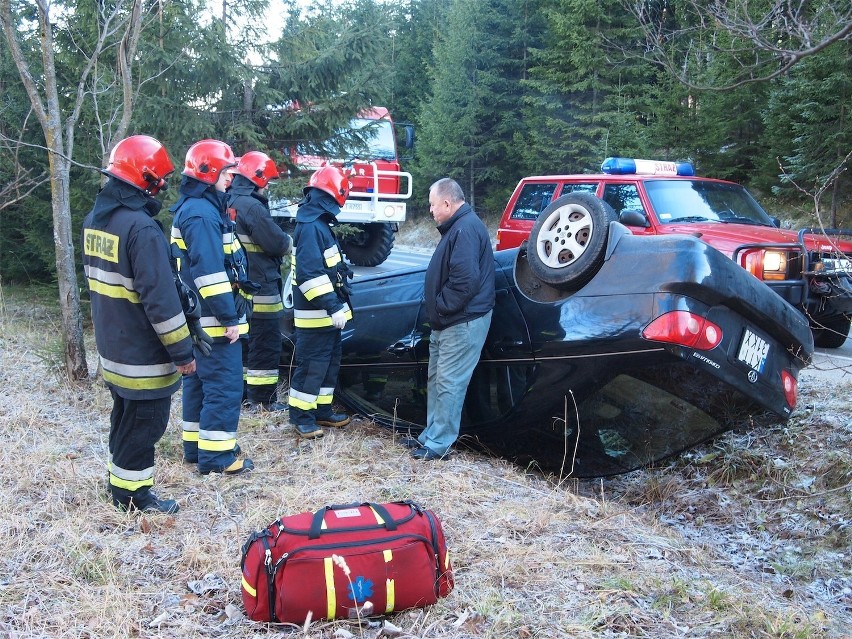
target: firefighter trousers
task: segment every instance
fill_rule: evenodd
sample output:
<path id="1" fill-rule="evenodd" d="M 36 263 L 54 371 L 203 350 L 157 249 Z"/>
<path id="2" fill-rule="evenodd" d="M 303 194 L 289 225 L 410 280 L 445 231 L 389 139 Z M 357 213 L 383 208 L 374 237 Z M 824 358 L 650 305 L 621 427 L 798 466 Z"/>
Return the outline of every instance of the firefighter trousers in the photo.
<path id="1" fill-rule="evenodd" d="M 268 404 L 276 401 L 277 397 L 276 391 L 279 378 L 279 366 L 282 348 L 282 339 L 278 318 L 251 317 L 247 353 L 245 354 L 246 372 L 245 376 L 247 389 L 246 398 L 250 403 L 257 403 Z"/>
<path id="2" fill-rule="evenodd" d="M 201 355 L 196 348 L 196 373 L 183 377 L 183 401 L 182 408 L 184 457 L 188 462 L 197 463 L 199 472 L 220 472 L 236 460 L 236 436 L 240 413 L 242 393 L 242 347 L 239 340 L 233 344 L 216 342 L 208 356 Z"/>
<path id="3" fill-rule="evenodd" d="M 288 401 L 291 424 L 308 426 L 316 424 L 316 420 L 326 418 L 332 415 L 332 402 L 341 362 L 342 348 L 340 330 L 332 330 L 300 329 L 296 328 L 295 333 L 295 369 L 291 381 Z"/>
<path id="4" fill-rule="evenodd" d="M 134 400 L 123 398 L 110 387 L 113 403 L 110 421 L 109 447 L 110 459 L 108 468 L 110 490 L 115 501 L 127 506 L 132 498 L 137 504 L 146 502 L 147 495 L 154 483 L 154 471 L 155 443 L 161 439 L 167 427 L 170 412 L 171 396 L 147 400 Z"/>

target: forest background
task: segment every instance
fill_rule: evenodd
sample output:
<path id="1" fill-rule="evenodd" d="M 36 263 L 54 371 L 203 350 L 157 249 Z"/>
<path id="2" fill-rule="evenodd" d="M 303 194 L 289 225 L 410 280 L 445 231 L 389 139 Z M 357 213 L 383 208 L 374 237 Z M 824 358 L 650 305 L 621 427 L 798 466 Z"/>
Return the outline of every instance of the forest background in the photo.
<path id="1" fill-rule="evenodd" d="M 397 123 L 414 123 L 418 140 L 404 167 L 414 175 L 415 192 L 409 210 L 413 219 L 427 215 L 426 188 L 437 178 L 449 175 L 461 183 L 470 202 L 483 217 L 498 216 L 519 178 L 523 175 L 596 171 L 604 157 L 618 155 L 694 162 L 698 174 L 739 181 L 754 191 L 772 214 L 827 226 L 849 225 L 852 183 L 846 170 L 852 148 L 851 8 L 847 0 L 822 0 L 801 4 L 778 1 L 711 3 L 676 0 L 441 0 L 282 2 L 281 32 L 264 38 L 268 0 L 0 0 L 0 276 L 5 284 L 49 283 L 58 286 L 65 340 L 65 365 L 71 377 L 85 378 L 77 239 L 82 218 L 92 206 L 111 147 L 128 134 L 145 133 L 163 140 L 180 172 L 187 147 L 207 136 L 229 142 L 237 154 L 258 148 L 286 164 L 286 150 L 296 144 L 327 154 L 346 141 L 339 133 L 353 115 L 368 105 L 387 106 Z M 299 194 L 304 178 L 294 174 L 277 187 L 280 196 Z M 165 194 L 166 207 L 177 197 L 175 188 Z M 165 206 L 160 221 L 170 225 Z"/>

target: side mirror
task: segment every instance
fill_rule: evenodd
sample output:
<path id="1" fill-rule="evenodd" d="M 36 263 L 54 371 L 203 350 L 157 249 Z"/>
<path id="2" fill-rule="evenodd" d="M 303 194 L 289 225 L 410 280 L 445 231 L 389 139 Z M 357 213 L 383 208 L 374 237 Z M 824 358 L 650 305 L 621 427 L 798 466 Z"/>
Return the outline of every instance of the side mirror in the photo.
<path id="1" fill-rule="evenodd" d="M 413 149 L 415 142 L 415 127 L 412 125 L 404 125 L 404 142 L 403 146 L 407 149 Z"/>
<path id="2" fill-rule="evenodd" d="M 623 209 L 619 216 L 619 221 L 626 226 L 642 227 L 646 228 L 650 226 L 649 222 L 643 212 L 635 209 Z"/>
<path id="3" fill-rule="evenodd" d="M 781 228 L 781 222 L 780 218 L 773 216 L 772 215 L 771 220 L 771 221 L 774 227 L 779 228 Z"/>

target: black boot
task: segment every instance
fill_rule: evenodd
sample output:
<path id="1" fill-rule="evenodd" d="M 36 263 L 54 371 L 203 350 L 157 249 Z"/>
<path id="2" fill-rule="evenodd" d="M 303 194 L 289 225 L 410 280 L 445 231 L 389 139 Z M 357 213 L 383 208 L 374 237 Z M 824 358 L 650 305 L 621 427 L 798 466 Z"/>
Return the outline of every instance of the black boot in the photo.
<path id="1" fill-rule="evenodd" d="M 113 495 L 113 503 L 120 511 L 131 512 L 140 511 L 153 513 L 158 512 L 168 514 L 176 514 L 179 510 L 179 506 L 175 500 L 169 499 L 162 499 L 150 490 L 135 494 L 129 497 L 120 497 Z"/>
<path id="2" fill-rule="evenodd" d="M 350 423 L 351 419 L 349 415 L 345 414 L 332 413 L 326 416 L 317 416 L 316 422 L 319 426 L 334 427 L 343 427 Z"/>

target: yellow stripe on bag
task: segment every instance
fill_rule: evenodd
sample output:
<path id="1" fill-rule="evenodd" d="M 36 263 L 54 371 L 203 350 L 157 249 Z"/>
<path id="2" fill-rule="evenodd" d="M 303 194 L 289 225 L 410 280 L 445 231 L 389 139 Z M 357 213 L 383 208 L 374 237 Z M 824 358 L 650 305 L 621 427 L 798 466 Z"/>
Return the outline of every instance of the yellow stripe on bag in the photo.
<path id="1" fill-rule="evenodd" d="M 388 578 L 386 581 L 386 607 L 385 612 L 390 613 L 394 611 L 395 599 L 395 583 L 393 579 Z"/>
<path id="2" fill-rule="evenodd" d="M 370 507 L 375 517 L 378 524 L 381 525 L 385 523 L 381 516 L 380 516 L 376 510 L 371 507 Z"/>
<path id="3" fill-rule="evenodd" d="M 337 605 L 333 571 L 334 567 L 333 561 L 331 557 L 326 557 L 324 560 L 325 578 L 326 582 L 327 608 L 327 619 L 334 619 Z"/>
<path id="4" fill-rule="evenodd" d="M 256 590 L 252 587 L 250 585 L 246 580 L 243 574 L 242 581 L 242 587 L 251 597 L 256 598 Z"/>
<path id="5" fill-rule="evenodd" d="M 386 605 L 385 614 L 393 612 L 395 603 L 395 583 L 393 579 L 388 578 L 386 581 Z M 393 553 L 391 549 L 385 549 L 383 552 L 383 556 L 386 563 L 393 561 Z"/>

